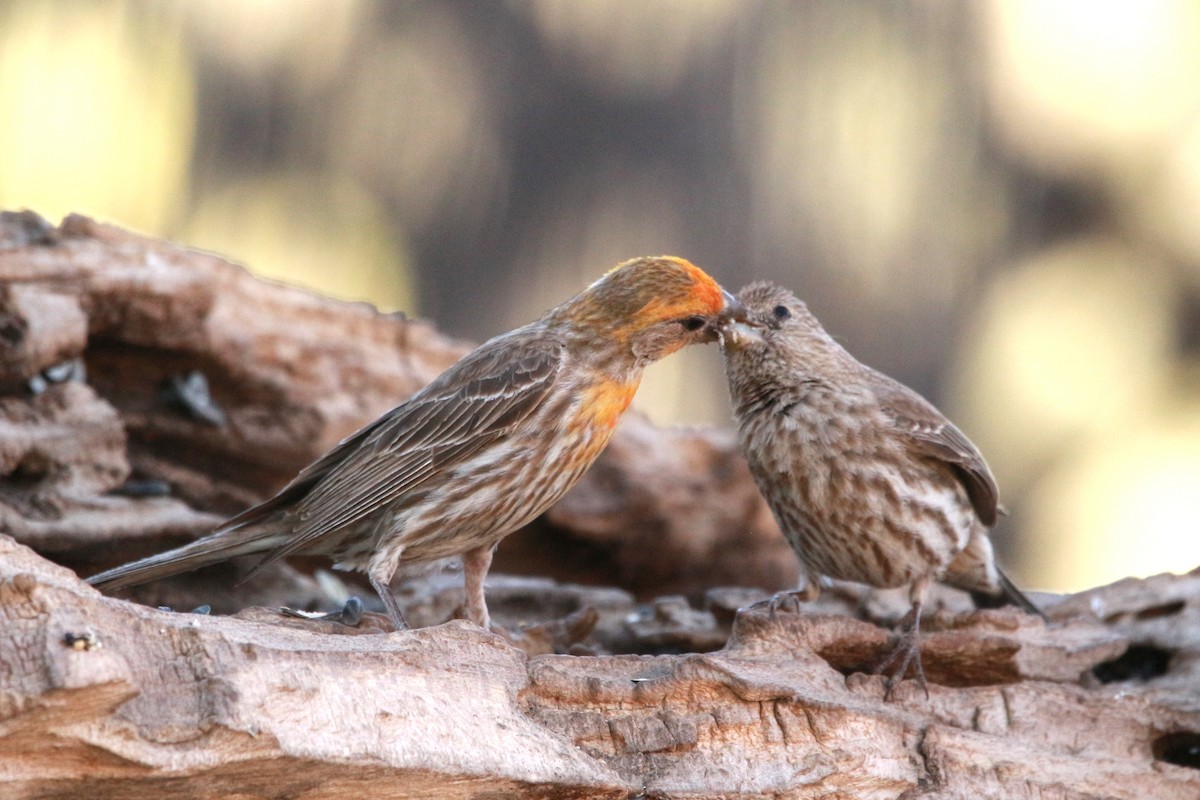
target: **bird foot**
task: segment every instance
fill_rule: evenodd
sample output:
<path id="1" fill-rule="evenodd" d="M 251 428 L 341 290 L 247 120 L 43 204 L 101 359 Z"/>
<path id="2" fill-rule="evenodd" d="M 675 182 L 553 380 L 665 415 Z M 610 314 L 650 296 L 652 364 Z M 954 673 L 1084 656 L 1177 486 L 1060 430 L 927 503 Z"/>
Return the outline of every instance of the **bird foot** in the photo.
<path id="1" fill-rule="evenodd" d="M 769 618 L 773 620 L 780 611 L 797 614 L 801 612 L 802 605 L 808 598 L 806 592 L 802 591 L 775 592 L 766 602 Z"/>
<path id="2" fill-rule="evenodd" d="M 751 604 L 748 608 L 755 609 L 766 607 L 769 618 L 773 621 L 780 611 L 799 614 L 805 602 L 810 602 L 816 600 L 816 593 L 807 588 L 777 592 L 770 597 Z"/>
<path id="3" fill-rule="evenodd" d="M 888 677 L 885 689 L 885 700 L 891 700 L 896 687 L 907 675 L 911 669 L 919 687 L 924 693 L 928 701 L 930 697 L 920 651 L 919 610 L 915 608 L 901 621 L 900 628 L 901 632 L 895 645 L 886 658 L 873 670 L 874 674 L 885 674 L 894 664 L 898 664 Z"/>
<path id="4" fill-rule="evenodd" d="M 363 604 L 360 598 L 352 596 L 346 602 L 341 610 L 329 612 L 307 612 L 282 606 L 279 611 L 286 616 L 309 620 L 336 622 L 351 627 L 356 627 L 361 623 L 363 616 Z"/>

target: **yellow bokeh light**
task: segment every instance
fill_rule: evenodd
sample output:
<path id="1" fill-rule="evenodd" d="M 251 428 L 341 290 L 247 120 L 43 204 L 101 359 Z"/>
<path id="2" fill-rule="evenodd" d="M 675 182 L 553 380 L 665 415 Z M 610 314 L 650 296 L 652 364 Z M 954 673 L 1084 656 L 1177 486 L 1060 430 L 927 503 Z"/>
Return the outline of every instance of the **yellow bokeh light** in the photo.
<path id="1" fill-rule="evenodd" d="M 197 34 L 205 39 L 206 46 L 219 55 L 224 65 L 233 68 L 246 78 L 266 82 L 276 79 L 273 70 L 282 65 L 296 81 L 291 88 L 315 89 L 325 86 L 337 73 L 337 66 L 353 46 L 353 39 L 362 20 L 363 10 L 361 0 L 236 0 L 184 0 L 177 8 L 192 22 Z"/>
<path id="2" fill-rule="evenodd" d="M 885 6 L 868 4 L 819 4 L 800 12 L 799 5 L 768 29 L 753 66 L 741 73 L 745 89 L 737 93 L 740 149 L 751 173 L 756 225 L 781 253 L 794 253 L 799 270 L 821 269 L 861 300 L 863 313 L 943 309 L 960 300 L 980 253 L 1004 230 L 1003 189 L 977 168 L 979 141 L 970 135 L 975 121 L 964 114 L 952 84 L 945 79 L 946 64 L 935 48 L 921 49 L 896 23 Z"/>
<path id="3" fill-rule="evenodd" d="M 1182 413 L 1167 414 L 1159 421 L 1128 420 L 1129 426 L 1114 427 L 1107 436 L 1058 469 L 1040 484 L 1029 505 L 1029 533 L 1022 560 L 1031 585 L 1063 591 L 1072 591 L 1106 583 L 1128 576 L 1145 576 L 1166 571 L 1186 572 L 1200 565 L 1200 542 L 1196 522 L 1196 505 L 1200 497 L 1200 405 Z"/>
<path id="4" fill-rule="evenodd" d="M 461 45 L 469 37 L 449 8 L 433 4 L 394 31 L 362 38 L 342 89 L 331 98 L 330 113 L 339 123 L 329 127 L 325 146 L 331 165 L 387 197 L 411 232 L 448 224 L 449 219 L 482 226 L 503 200 L 508 168 L 487 76 L 489 69 L 483 55 Z"/>
<path id="5" fill-rule="evenodd" d="M 1115 184 L 1121 204 L 1145 236 L 1162 242 L 1183 268 L 1189 270 L 1193 281 L 1200 286 L 1200 113 L 1168 145 L 1152 153 L 1134 169 L 1122 171 Z"/>
<path id="6" fill-rule="evenodd" d="M 395 237 L 373 198 L 352 182 L 321 176 L 290 175 L 244 181 L 201 199 L 186 226 L 184 238 L 191 245 L 215 251 L 248 265 L 254 272 L 348 300 L 365 300 L 385 310 L 399 309 L 413 315 L 416 311 L 406 249 Z"/>
<path id="7" fill-rule="evenodd" d="M 1200 5 L 1191 0 L 996 0 L 989 5 L 992 66 L 990 73 L 1000 130 L 1027 155 L 1035 156 L 1044 168 L 1056 170 L 1105 161 L 1122 153 L 1154 146 L 1168 132 L 1193 113 L 1200 98 Z"/>
<path id="8" fill-rule="evenodd" d="M 1014 492 L 1036 477 L 1038 469 L 1086 436 L 1102 435 L 1125 424 L 1126 418 L 1151 404 L 1162 389 L 1171 346 L 1170 285 L 1161 266 L 1109 239 L 1084 239 L 1043 253 L 999 276 L 990 289 L 968 335 L 956 379 L 954 408 L 961 409 L 960 422 L 987 456 L 1002 485 Z"/>
<path id="9" fill-rule="evenodd" d="M 187 180 L 192 147 L 194 104 L 193 78 L 179 30 L 166 23 L 145 30 L 126 5 L 114 3 L 63 4 L 28 2 L 11 6 L 0 30 L 0 108 L 4 108 L 4 124 L 0 126 L 0 152 L 8 153 L 0 178 L 0 208 L 30 208 L 52 218 L 77 210 L 152 232 L 162 232 L 177 211 Z"/>

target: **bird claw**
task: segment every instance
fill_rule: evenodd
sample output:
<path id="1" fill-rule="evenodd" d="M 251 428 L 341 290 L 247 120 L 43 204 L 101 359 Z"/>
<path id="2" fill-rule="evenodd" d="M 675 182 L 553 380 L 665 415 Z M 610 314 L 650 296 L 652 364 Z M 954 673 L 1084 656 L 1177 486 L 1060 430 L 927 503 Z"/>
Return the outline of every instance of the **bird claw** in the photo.
<path id="1" fill-rule="evenodd" d="M 364 610 L 362 600 L 355 596 L 351 596 L 341 610 L 329 612 L 307 612 L 282 606 L 279 611 L 286 616 L 308 620 L 336 622 L 351 627 L 357 627 L 362 620 Z"/>
<path id="2" fill-rule="evenodd" d="M 774 593 L 766 602 L 769 618 L 774 621 L 780 611 L 797 614 L 801 613 L 802 605 L 808 599 L 806 591 L 787 591 Z"/>
<path id="3" fill-rule="evenodd" d="M 930 697 L 918 643 L 909 640 L 907 636 L 902 636 L 897 645 L 884 661 L 873 670 L 874 674 L 882 674 L 888 671 L 889 667 L 900 658 L 900 664 L 888 677 L 885 686 L 885 700 L 892 700 L 896 687 L 905 679 L 911 667 L 918 686 L 924 693 L 927 701 Z"/>
<path id="4" fill-rule="evenodd" d="M 752 604 L 747 608 L 756 609 L 766 607 L 770 620 L 774 621 L 780 611 L 797 614 L 801 613 L 804 603 L 813 601 L 817 598 L 809 586 L 801 589 L 776 592 L 770 597 Z"/>
<path id="5" fill-rule="evenodd" d="M 890 674 L 885 685 L 885 700 L 890 701 L 893 697 L 896 686 L 905 679 L 911 668 L 918 685 L 928 701 L 930 697 L 920 651 L 919 618 L 919 610 L 915 607 L 900 624 L 901 633 L 896 644 L 886 658 L 873 670 L 873 674 L 885 674 L 899 658 L 899 664 Z"/>

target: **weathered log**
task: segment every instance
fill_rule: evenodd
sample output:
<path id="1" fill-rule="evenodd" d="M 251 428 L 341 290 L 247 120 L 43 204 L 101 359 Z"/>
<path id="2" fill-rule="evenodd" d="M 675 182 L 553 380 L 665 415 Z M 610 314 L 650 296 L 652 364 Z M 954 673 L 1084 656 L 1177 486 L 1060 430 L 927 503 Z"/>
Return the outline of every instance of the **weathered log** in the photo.
<path id="1" fill-rule="evenodd" d="M 393 634 L 292 620 L 259 610 L 240 620 L 164 612 L 101 596 L 74 576 L 6 538 L 0 538 L 0 684 L 0 783 L 5 797 L 228 797 L 667 797 L 1195 798 L 1200 790 L 1200 684 L 1195 673 L 1200 640 L 1200 576 L 1163 577 L 1100 589 L 1057 606 L 1084 613 L 1051 626 L 1012 610 L 977 612 L 941 620 L 927 640 L 928 699 L 909 682 L 887 703 L 881 677 L 854 671 L 888 647 L 884 630 L 845 615 L 741 612 L 728 645 L 714 653 L 647 656 L 531 656 L 463 621 Z M 1131 640 L 1147 648 L 1170 643 L 1170 668 L 1160 676 L 1131 664 L 1114 668 Z M 1118 615 L 1107 625 L 1087 610 L 1100 607 Z"/>

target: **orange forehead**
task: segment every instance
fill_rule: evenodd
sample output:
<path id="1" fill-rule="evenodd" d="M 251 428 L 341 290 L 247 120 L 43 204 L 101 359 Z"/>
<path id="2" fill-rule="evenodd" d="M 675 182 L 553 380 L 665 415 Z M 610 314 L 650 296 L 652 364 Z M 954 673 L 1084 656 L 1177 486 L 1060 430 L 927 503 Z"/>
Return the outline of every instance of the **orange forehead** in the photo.
<path id="1" fill-rule="evenodd" d="M 725 300 L 720 286 L 704 271 L 682 258 L 664 256 L 657 260 L 661 263 L 668 264 L 686 276 L 686 287 L 681 287 L 677 281 L 663 281 L 664 285 L 637 313 L 638 318 L 646 321 L 670 319 L 692 315 L 712 315 L 720 313 L 724 309 Z"/>
<path id="2" fill-rule="evenodd" d="M 714 279 L 702 270 L 684 259 L 670 257 L 668 258 L 679 265 L 693 279 L 695 299 L 710 313 L 719 313 L 725 308 L 725 301 L 721 287 Z"/>
<path id="3" fill-rule="evenodd" d="M 635 259 L 620 264 L 555 312 L 581 325 L 599 325 L 618 335 L 652 326 L 664 321 L 695 316 L 712 317 L 725 310 L 725 296 L 720 286 L 702 270 L 685 260 L 677 257 L 661 256 Z"/>

